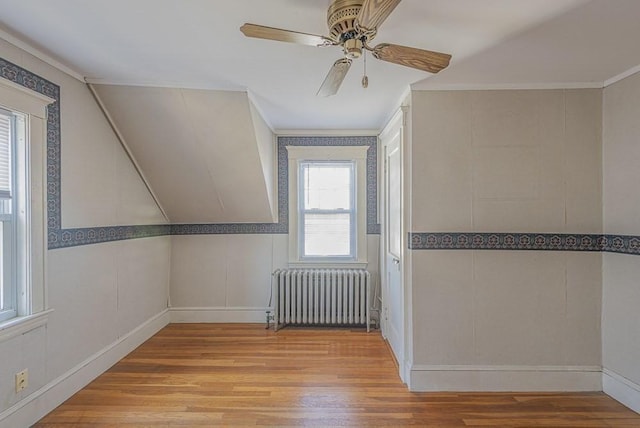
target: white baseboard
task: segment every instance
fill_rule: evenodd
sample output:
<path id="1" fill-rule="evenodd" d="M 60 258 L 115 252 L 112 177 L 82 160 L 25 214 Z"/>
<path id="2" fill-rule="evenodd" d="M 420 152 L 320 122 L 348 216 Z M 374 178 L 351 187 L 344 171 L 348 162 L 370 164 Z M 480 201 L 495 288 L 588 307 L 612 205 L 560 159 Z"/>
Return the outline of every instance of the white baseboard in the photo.
<path id="1" fill-rule="evenodd" d="M 415 365 L 411 368 L 410 379 L 410 391 L 440 391 L 473 392 L 502 391 L 516 392 L 555 391 L 602 391 L 602 383 L 601 368 L 597 366 L 463 366 Z"/>
<path id="2" fill-rule="evenodd" d="M 124 336 L 93 355 L 0 414 L 0 428 L 28 427 L 32 425 L 116 363 L 169 323 L 170 319 L 168 310 L 164 310 Z"/>
<path id="3" fill-rule="evenodd" d="M 602 375 L 603 391 L 608 395 L 628 407 L 635 412 L 640 413 L 640 385 L 639 385 L 624 377 L 608 369 L 603 368 Z"/>
<path id="4" fill-rule="evenodd" d="M 405 359 L 402 363 L 398 363 L 400 364 L 400 369 L 399 367 L 400 372 L 399 374 L 402 381 L 410 390 L 411 371 L 412 363 L 408 360 Z"/>
<path id="5" fill-rule="evenodd" d="M 176 308 L 170 308 L 171 320 L 172 323 L 266 323 L 266 310 L 273 310 L 269 308 L 243 307 L 178 307 Z"/>

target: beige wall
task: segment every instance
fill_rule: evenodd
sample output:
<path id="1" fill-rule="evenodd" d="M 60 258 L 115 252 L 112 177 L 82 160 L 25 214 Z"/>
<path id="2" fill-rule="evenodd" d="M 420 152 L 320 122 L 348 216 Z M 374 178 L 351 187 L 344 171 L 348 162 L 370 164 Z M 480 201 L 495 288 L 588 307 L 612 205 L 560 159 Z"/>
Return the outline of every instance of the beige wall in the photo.
<path id="1" fill-rule="evenodd" d="M 413 192 L 412 231 L 468 231 L 597 233 L 601 231 L 601 90 L 532 91 L 458 91 L 448 92 L 422 91 L 413 93 L 413 186 L 418 192 Z"/>
<path id="2" fill-rule="evenodd" d="M 196 235 L 172 236 L 171 257 L 171 273 L 170 302 L 173 322 L 265 322 L 265 309 L 269 306 L 271 284 L 271 273 L 276 269 L 288 267 L 288 235 Z M 375 280 L 378 276 L 378 247 L 379 237 L 375 235 L 367 235 L 369 260 L 367 269 Z"/>
<path id="3" fill-rule="evenodd" d="M 198 316 L 200 321 L 238 321 L 243 319 L 247 321 L 260 322 L 265 320 L 265 310 L 269 305 L 271 272 L 276 268 L 287 267 L 287 235 L 198 235 L 196 236 L 172 236 L 171 284 L 170 301 L 172 310 L 177 311 L 173 316 L 176 321 L 195 321 L 194 316 Z"/>
<path id="4" fill-rule="evenodd" d="M 87 87 L 76 79 L 59 72 L 48 78 L 61 87 L 62 182 L 61 187 L 63 212 L 62 217 L 62 228 L 141 224 L 161 224 L 166 222 L 124 150 L 121 147 Z M 51 67 L 44 64 L 35 69 L 24 66 L 32 72 L 46 78 L 45 74 Z"/>
<path id="5" fill-rule="evenodd" d="M 272 221 L 277 222 L 278 201 L 277 200 L 277 168 L 275 136 L 272 130 L 249 97 L 249 108 L 253 125 L 257 145 L 267 194 L 271 211 Z"/>
<path id="6" fill-rule="evenodd" d="M 599 233 L 601 229 L 601 124 L 602 110 L 600 90 L 490 91 L 412 92 L 412 191 L 410 232 L 484 232 Z M 457 371 L 455 383 L 428 372 L 445 366 L 504 367 L 570 367 L 588 372 L 600 366 L 601 253 L 502 251 L 449 251 L 411 250 L 413 302 L 413 380 L 418 388 L 429 388 L 431 382 L 465 389 L 500 388 L 500 383 L 470 378 L 466 385 Z M 590 388 L 595 384 L 567 378 L 566 388 Z M 552 382 L 539 387 L 554 387 Z"/>
<path id="7" fill-rule="evenodd" d="M 640 74 L 636 74 L 606 88 L 604 92 L 604 141 L 603 145 L 604 171 L 604 230 L 606 234 L 640 235 L 640 195 L 638 188 L 640 181 Z M 640 409 L 640 315 L 640 257 L 636 255 L 606 254 L 604 258 L 602 326 L 603 326 L 603 367 L 636 384 L 636 410 Z"/>
<path id="8" fill-rule="evenodd" d="M 117 357 L 119 346 L 137 336 L 140 327 L 167 309 L 170 245 L 170 237 L 157 237 L 47 251 L 46 288 L 49 307 L 54 310 L 45 325 L 0 343 L 0 427 L 28 426 L 106 367 L 99 364 Z M 0 56 L 59 85 L 61 89 L 62 178 L 62 217 L 64 227 L 73 227 L 163 223 L 161 214 L 110 129 L 85 85 L 8 43 L 0 39 Z M 14 392 L 14 374 L 26 367 L 29 371 L 29 387 L 19 393 Z M 46 386 L 48 390 L 41 395 L 33 393 Z M 88 361 L 103 361 L 92 366 Z"/>
<path id="9" fill-rule="evenodd" d="M 276 206 L 273 169 L 275 153 L 275 146 L 272 132 L 259 114 L 253 114 L 251 102 L 246 92 L 115 85 L 95 85 L 94 89 L 144 173 L 172 223 L 190 223 L 273 222 Z"/>

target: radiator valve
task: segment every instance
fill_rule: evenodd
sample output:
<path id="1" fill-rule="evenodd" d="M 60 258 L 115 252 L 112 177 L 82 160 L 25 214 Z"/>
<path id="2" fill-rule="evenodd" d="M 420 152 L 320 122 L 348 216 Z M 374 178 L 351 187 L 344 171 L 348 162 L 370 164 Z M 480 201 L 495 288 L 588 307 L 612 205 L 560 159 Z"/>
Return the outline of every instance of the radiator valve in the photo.
<path id="1" fill-rule="evenodd" d="M 272 312 L 269 310 L 267 310 L 266 313 L 266 329 L 269 329 L 271 321 L 274 320 L 274 315 L 270 313 Z"/>

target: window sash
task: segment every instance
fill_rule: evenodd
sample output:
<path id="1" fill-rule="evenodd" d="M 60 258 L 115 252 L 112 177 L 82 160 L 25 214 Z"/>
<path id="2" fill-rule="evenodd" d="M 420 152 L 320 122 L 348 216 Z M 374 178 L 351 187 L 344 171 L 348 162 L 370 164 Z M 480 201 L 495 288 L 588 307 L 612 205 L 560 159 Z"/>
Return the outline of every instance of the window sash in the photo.
<path id="1" fill-rule="evenodd" d="M 13 209 L 14 205 L 20 202 L 17 198 L 13 188 L 17 178 L 17 144 L 16 116 L 13 112 L 0 108 L 0 322 L 16 317 L 18 313 L 18 268 L 17 264 L 18 245 L 17 241 L 18 229 L 17 209 Z"/>
<path id="2" fill-rule="evenodd" d="M 349 261 L 357 259 L 357 224 L 356 201 L 356 165 L 355 161 L 326 161 L 314 160 L 312 161 L 303 161 L 299 163 L 298 174 L 298 237 L 299 259 L 303 261 L 311 261 L 315 260 L 324 262 L 332 260 L 341 261 Z M 310 167 L 340 167 L 349 169 L 349 207 L 336 209 L 305 208 L 306 192 L 304 184 L 304 176 L 305 170 Z M 320 216 L 324 215 L 329 216 L 338 214 L 345 214 L 349 216 L 349 254 L 317 255 L 311 255 L 307 254 L 306 236 L 306 217 L 309 215 Z"/>
<path id="3" fill-rule="evenodd" d="M 9 262 L 10 264 L 10 255 L 7 247 L 7 235 L 6 230 L 9 223 L 3 220 L 0 224 L 0 322 L 11 318 L 15 316 L 15 311 L 13 303 L 13 288 L 6 268 Z"/>
<path id="4" fill-rule="evenodd" d="M 0 108 L 0 199 L 10 199 L 12 195 L 12 152 L 14 129 L 14 121 L 12 112 Z"/>

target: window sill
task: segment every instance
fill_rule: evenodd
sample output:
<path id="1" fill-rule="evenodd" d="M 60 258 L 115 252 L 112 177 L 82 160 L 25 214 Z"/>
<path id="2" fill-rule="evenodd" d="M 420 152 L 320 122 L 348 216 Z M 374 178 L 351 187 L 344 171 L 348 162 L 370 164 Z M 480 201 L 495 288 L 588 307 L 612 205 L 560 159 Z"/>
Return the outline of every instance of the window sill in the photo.
<path id="1" fill-rule="evenodd" d="M 321 269 L 325 268 L 344 269 L 366 269 L 369 263 L 365 262 L 350 262 L 338 261 L 334 262 L 326 261 L 318 262 L 304 261 L 302 262 L 288 262 L 289 268 L 298 268 Z"/>
<path id="2" fill-rule="evenodd" d="M 48 323 L 48 316 L 53 312 L 53 308 L 30 315 L 18 317 L 0 323 L 0 343 L 6 341 L 35 329 Z"/>

